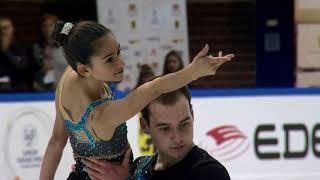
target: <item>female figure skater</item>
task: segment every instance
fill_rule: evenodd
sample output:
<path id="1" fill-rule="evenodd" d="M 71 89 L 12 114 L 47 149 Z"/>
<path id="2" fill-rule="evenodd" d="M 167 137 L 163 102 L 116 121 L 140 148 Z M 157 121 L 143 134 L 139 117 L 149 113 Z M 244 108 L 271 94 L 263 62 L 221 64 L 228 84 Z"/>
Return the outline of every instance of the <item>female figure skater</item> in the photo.
<path id="1" fill-rule="evenodd" d="M 81 161 L 82 157 L 99 159 L 103 159 L 114 162 L 122 162 L 124 154 L 129 146 L 127 138 L 127 128 L 125 122 L 139 112 L 151 101 L 163 93 L 169 92 L 177 89 L 200 77 L 215 74 L 216 70 L 224 63 L 234 57 L 233 53 L 225 56 L 214 57 L 206 55 L 209 49 L 207 44 L 193 60 L 193 62 L 180 71 L 157 78 L 138 87 L 122 99 L 115 100 L 111 91 L 108 87 L 107 82 L 122 80 L 124 63 L 120 53 L 120 46 L 116 38 L 109 29 L 95 22 L 89 21 L 83 21 L 75 24 L 58 21 L 53 36 L 62 45 L 69 65 L 62 77 L 58 85 L 56 92 L 55 104 L 56 108 L 56 117 L 52 135 L 49 141 L 41 167 L 40 180 L 52 180 L 61 158 L 62 153 L 68 138 L 69 137 L 76 162 L 76 170 L 69 175 L 68 179 L 90 179 L 86 173 L 82 171 L 83 165 Z"/>

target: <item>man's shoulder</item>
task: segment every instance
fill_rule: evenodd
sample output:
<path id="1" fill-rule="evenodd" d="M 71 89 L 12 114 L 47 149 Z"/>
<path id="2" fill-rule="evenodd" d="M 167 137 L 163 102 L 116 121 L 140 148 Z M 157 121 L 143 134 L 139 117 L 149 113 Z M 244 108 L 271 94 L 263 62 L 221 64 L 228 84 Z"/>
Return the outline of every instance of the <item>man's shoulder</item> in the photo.
<path id="1" fill-rule="evenodd" d="M 215 179 L 224 180 L 230 180 L 230 178 L 227 169 L 217 160 L 210 155 L 204 150 L 198 147 L 196 147 L 195 152 L 196 150 L 195 154 L 198 156 L 197 161 L 192 167 L 191 171 L 190 172 L 190 179 L 196 178 L 205 179 L 212 179 L 212 177 L 215 177 Z"/>
<path id="2" fill-rule="evenodd" d="M 141 157 L 137 157 L 134 161 L 133 163 L 136 167 L 137 166 L 142 163 L 140 162 L 145 159 L 145 158 L 149 156 L 139 156 Z"/>
<path id="3" fill-rule="evenodd" d="M 139 177 L 150 177 L 152 173 L 152 163 L 154 159 L 153 156 L 141 156 L 134 160 L 133 164 L 130 169 L 130 172 L 133 178 L 133 179 L 137 179 Z"/>
<path id="4" fill-rule="evenodd" d="M 154 155 L 152 156 L 141 156 L 135 159 L 133 163 L 133 164 L 136 168 L 140 167 L 141 168 L 143 166 L 148 166 L 151 162 L 152 164 L 152 162 Z"/>
<path id="5" fill-rule="evenodd" d="M 192 154 L 191 156 L 196 159 L 195 162 L 199 162 L 194 164 L 198 164 L 200 162 L 211 162 L 216 164 L 220 164 L 222 165 L 219 161 L 212 157 L 208 152 L 201 148 L 197 146 L 195 146 L 192 150 Z"/>

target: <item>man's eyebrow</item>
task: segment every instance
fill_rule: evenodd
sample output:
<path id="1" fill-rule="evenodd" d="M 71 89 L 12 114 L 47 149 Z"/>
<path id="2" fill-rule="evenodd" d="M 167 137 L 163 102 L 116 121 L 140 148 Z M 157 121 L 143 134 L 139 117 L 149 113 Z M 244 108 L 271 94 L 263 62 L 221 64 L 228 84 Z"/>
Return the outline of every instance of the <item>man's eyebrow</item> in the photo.
<path id="1" fill-rule="evenodd" d="M 170 124 L 166 123 L 159 123 L 155 125 L 157 126 L 156 127 L 164 126 L 168 126 Z"/>
<path id="2" fill-rule="evenodd" d="M 190 116 L 185 117 L 182 121 L 181 119 L 180 123 L 183 123 L 191 119 Z"/>

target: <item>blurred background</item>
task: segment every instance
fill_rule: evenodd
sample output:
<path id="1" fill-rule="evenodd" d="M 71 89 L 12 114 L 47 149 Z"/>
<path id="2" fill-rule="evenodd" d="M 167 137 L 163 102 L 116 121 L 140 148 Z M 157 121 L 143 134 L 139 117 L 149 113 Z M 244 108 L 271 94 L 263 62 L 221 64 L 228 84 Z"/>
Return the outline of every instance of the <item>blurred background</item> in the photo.
<path id="1" fill-rule="evenodd" d="M 289 78 L 278 83 L 272 76 L 256 73 L 261 62 L 261 73 L 269 70 L 262 70 L 265 68 L 270 70 L 277 66 L 281 66 L 281 64 L 273 64 L 274 67 L 268 66 L 261 57 L 260 62 L 256 60 L 258 43 L 256 35 L 256 28 L 263 34 L 264 28 L 259 29 L 256 19 L 256 2 L 251 0 L 199 0 L 189 0 L 182 4 L 176 0 L 177 9 L 177 13 L 171 17 L 162 17 L 168 9 L 170 4 L 174 5 L 174 1 L 155 2 L 145 1 L 151 12 L 154 6 L 154 12 L 159 11 L 158 15 L 161 22 L 161 29 L 167 27 L 168 33 L 158 36 L 153 35 L 154 30 L 150 30 L 148 35 L 133 32 L 129 30 L 120 32 L 120 30 L 113 27 L 108 20 L 108 15 L 112 17 L 115 16 L 114 24 L 120 23 L 117 27 L 122 28 L 134 18 L 127 20 L 125 15 L 127 11 L 136 11 L 140 12 L 135 16 L 138 32 L 141 32 L 140 25 L 141 14 L 145 13 L 138 6 L 144 1 L 125 1 L 112 3 L 113 11 L 102 5 L 98 6 L 101 2 L 93 0 L 80 0 L 76 2 L 69 0 L 0 0 L 0 14 L 4 17 L 10 18 L 11 22 L 14 27 L 14 44 L 28 53 L 26 58 L 30 65 L 25 70 L 31 69 L 34 74 L 31 87 L 17 89 L 10 87 L 14 91 L 37 91 L 42 88 L 34 87 L 41 78 L 38 71 L 45 70 L 39 59 L 47 58 L 35 58 L 34 46 L 35 42 L 39 42 L 43 38 L 41 29 L 45 26 L 43 15 L 48 14 L 54 15 L 60 19 L 73 22 L 81 20 L 100 20 L 100 22 L 118 33 L 119 38 L 125 36 L 129 33 L 134 37 L 127 37 L 119 40 L 125 51 L 130 46 L 129 51 L 140 50 L 147 47 L 148 43 L 155 44 L 156 50 L 160 52 L 155 54 L 152 58 L 157 60 L 150 60 L 150 56 L 146 55 L 149 52 L 138 52 L 132 53 L 128 52 L 129 56 L 126 60 L 126 63 L 134 66 L 130 77 L 129 84 L 137 83 L 137 76 L 139 72 L 138 65 L 154 61 L 148 64 L 153 68 L 157 75 L 161 75 L 165 59 L 165 54 L 171 50 L 175 50 L 179 52 L 182 57 L 185 64 L 190 62 L 200 49 L 207 43 L 211 46 L 210 52 L 216 55 L 220 50 L 226 53 L 235 53 L 237 57 L 236 61 L 226 64 L 215 77 L 206 77 L 192 83 L 192 87 L 199 88 L 243 88 L 261 86 L 293 86 L 293 57 L 294 51 L 290 48 L 290 57 L 282 58 L 282 63 L 288 65 L 280 71 L 289 71 L 283 74 L 283 78 Z M 284 23 L 291 24 L 290 31 L 293 31 L 293 17 L 292 2 L 287 4 L 283 3 L 284 6 L 290 6 L 291 8 L 286 8 L 288 12 L 283 13 L 282 17 L 287 13 L 286 18 L 291 13 L 292 19 L 283 19 Z M 173 32 L 169 30 L 170 19 L 177 18 L 176 25 L 180 29 Z M 132 3 L 132 8 L 138 7 L 132 10 L 128 7 L 113 8 L 116 6 L 122 6 L 123 3 Z M 172 36 L 173 43 L 167 43 L 162 41 L 168 36 Z M 131 64 L 132 59 L 135 53 L 139 55 L 136 64 Z M 127 87 L 121 87 L 120 90 L 128 90 L 133 88 L 132 84 Z M 292 32 L 286 38 L 293 41 Z M 40 50 L 46 51 L 44 46 L 40 43 Z M 38 52 L 39 56 L 46 56 Z M 130 40 L 138 42 L 129 43 Z M 262 10 L 265 5 L 260 5 Z M 6 65 L 1 65 L 4 69 Z"/>
<path id="2" fill-rule="evenodd" d="M 236 60 L 225 65 L 215 77 L 206 77 L 193 82 L 191 87 L 198 88 L 227 88 L 282 87 L 309 87 L 319 86 L 319 67 L 317 51 L 319 43 L 317 34 L 311 34 L 318 29 L 317 1 L 302 1 L 284 0 L 279 2 L 275 1 L 231 0 L 187 0 L 182 4 L 178 1 L 163 1 L 162 3 L 146 1 L 125 1 L 113 4 L 111 9 L 109 5 L 113 1 L 80 0 L 76 3 L 70 0 L 1 0 L 0 12 L 2 17 L 10 20 L 13 27 L 12 42 L 14 47 L 20 49 L 14 51 L 24 51 L 14 53 L 22 55 L 25 66 L 18 68 L 22 71 L 32 72 L 29 77 L 12 77 L 11 73 L 1 70 L 1 91 L 42 91 L 49 88 L 38 87 L 46 76 L 46 71 L 63 69 L 62 64 L 58 67 L 54 66 L 60 57 L 55 57 L 55 52 L 46 53 L 46 42 L 44 35 L 57 18 L 67 21 L 75 22 L 81 20 L 93 20 L 98 21 L 116 32 L 126 55 L 128 64 L 127 69 L 131 74 L 119 88 L 124 91 L 131 90 L 138 81 L 139 67 L 143 64 L 149 64 L 158 76 L 162 74 L 164 67 L 165 55 L 171 50 L 176 50 L 185 64 L 190 62 L 205 43 L 210 44 L 213 55 L 220 50 L 226 53 L 235 53 L 237 56 Z M 159 17 L 159 29 L 164 29 L 168 31 L 157 36 L 153 33 L 157 26 L 150 30 L 143 30 L 142 14 Z M 17 68 L 19 64 L 12 64 L 1 62 L 1 69 Z M 47 56 L 54 56 L 51 69 L 46 67 Z M 147 48 L 150 44 L 156 48 L 143 51 L 143 47 Z M 167 16 L 165 12 L 172 10 L 171 17 Z M 165 42 L 167 36 L 171 36 L 171 42 Z M 169 29 L 171 25 L 176 26 L 174 31 Z M 18 83 L 24 78 L 28 82 Z M 130 18 L 126 18 L 125 14 L 131 14 Z M 131 63 L 133 57 L 136 64 Z M 59 81 L 57 76 L 53 81 Z M 126 2 L 129 7 L 124 7 Z M 148 6 L 145 11 L 143 6 Z M 126 29 L 128 25 L 133 26 Z"/>

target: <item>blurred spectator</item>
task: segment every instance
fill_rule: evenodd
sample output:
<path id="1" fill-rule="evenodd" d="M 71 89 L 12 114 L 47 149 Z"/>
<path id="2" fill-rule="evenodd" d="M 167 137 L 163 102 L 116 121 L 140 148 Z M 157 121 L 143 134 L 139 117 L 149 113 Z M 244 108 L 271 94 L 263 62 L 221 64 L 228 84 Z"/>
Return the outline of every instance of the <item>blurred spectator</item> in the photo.
<path id="1" fill-rule="evenodd" d="M 58 46 L 54 40 L 52 40 L 50 36 L 54 29 L 55 24 L 59 18 L 52 14 L 45 14 L 42 18 L 41 30 L 42 34 L 40 40 L 33 44 L 31 57 L 32 57 L 34 63 L 34 67 L 36 70 L 34 86 L 36 90 L 41 91 L 47 91 L 54 90 L 56 85 L 64 71 L 67 66 L 67 61 L 65 60 L 62 48 Z"/>
<path id="2" fill-rule="evenodd" d="M 173 50 L 169 52 L 168 52 L 166 56 L 165 57 L 164 65 L 163 70 L 163 75 L 170 73 L 172 73 L 180 70 L 183 69 L 184 65 L 180 54 L 177 51 Z"/>
<path id="3" fill-rule="evenodd" d="M 29 67 L 30 64 L 26 54 L 25 50 L 17 46 L 14 42 L 14 27 L 12 22 L 9 18 L 5 17 L 0 17 L 0 76 L 8 82 L 2 81 L 2 84 L 7 82 L 8 86 L 3 90 L 3 85 L 1 91 L 29 91 L 33 90 L 32 85 L 32 76 Z"/>
<path id="4" fill-rule="evenodd" d="M 140 125 L 138 122 L 139 126 L 138 142 L 139 146 L 141 155 L 145 156 L 149 155 L 153 155 L 156 151 L 156 149 L 153 143 L 150 135 L 143 133 L 143 132 L 140 127 Z M 138 67 L 140 70 L 138 78 L 137 87 L 149 81 L 155 77 L 155 73 L 152 68 L 152 67 L 147 64 L 141 64 L 143 65 L 138 65 Z M 141 113 L 139 113 L 138 116 L 141 116 Z"/>
<path id="5" fill-rule="evenodd" d="M 137 87 L 143 84 L 151 79 L 155 77 L 155 74 L 152 68 L 152 67 L 147 64 L 144 64 L 140 65 L 139 63 L 138 68 L 140 70 L 137 83 L 136 87 Z"/>

